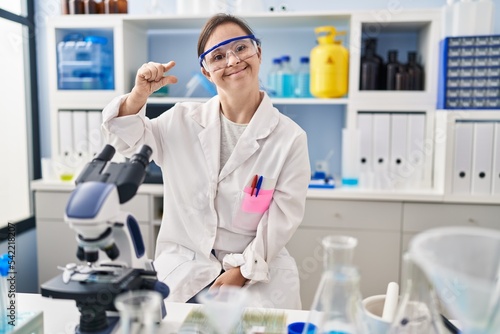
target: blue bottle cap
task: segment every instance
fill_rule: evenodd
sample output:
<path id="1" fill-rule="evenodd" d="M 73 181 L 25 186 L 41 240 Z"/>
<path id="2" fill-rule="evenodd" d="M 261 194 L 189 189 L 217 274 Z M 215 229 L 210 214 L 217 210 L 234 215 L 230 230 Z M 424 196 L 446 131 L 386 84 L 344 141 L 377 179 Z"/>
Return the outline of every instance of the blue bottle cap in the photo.
<path id="1" fill-rule="evenodd" d="M 4 277 L 8 275 L 9 269 L 9 259 L 8 254 L 5 253 L 0 256 L 0 276 L 2 276 Z"/>
<path id="2" fill-rule="evenodd" d="M 85 43 L 86 42 L 90 42 L 98 44 L 102 44 L 103 45 L 107 44 L 107 38 L 100 36 L 88 36 L 84 38 Z"/>
<path id="3" fill-rule="evenodd" d="M 289 55 L 284 55 L 281 57 L 282 61 L 286 62 L 290 62 L 291 58 Z"/>
<path id="4" fill-rule="evenodd" d="M 300 59 L 300 63 L 309 63 L 309 57 L 301 57 Z"/>
<path id="5" fill-rule="evenodd" d="M 282 58 L 274 58 L 273 60 L 273 64 L 280 64 L 282 60 L 280 59 Z"/>

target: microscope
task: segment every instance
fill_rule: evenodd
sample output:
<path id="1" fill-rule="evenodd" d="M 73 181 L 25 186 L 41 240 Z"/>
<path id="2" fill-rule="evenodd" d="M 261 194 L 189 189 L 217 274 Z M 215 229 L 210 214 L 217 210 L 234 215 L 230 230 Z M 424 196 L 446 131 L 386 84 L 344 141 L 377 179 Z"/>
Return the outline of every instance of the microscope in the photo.
<path id="1" fill-rule="evenodd" d="M 120 163 L 110 162 L 115 152 L 112 146 L 106 145 L 102 151 L 90 162 L 85 167 L 75 181 L 76 186 L 70 197 L 66 207 L 65 221 L 76 234 L 77 245 L 76 256 L 83 264 L 70 263 L 60 268 L 64 272 L 41 285 L 41 293 L 44 297 L 75 300 L 80 313 L 80 322 L 76 329 L 77 334 L 95 333 L 104 334 L 112 333 L 119 318 L 114 304 L 115 297 L 126 292 L 136 290 L 157 290 L 165 300 L 170 291 L 166 285 L 158 280 L 152 261 L 146 257 L 145 248 L 138 222 L 130 213 L 121 211 L 120 205 L 131 199 L 136 193 L 145 176 L 145 171 L 152 153 L 151 148 L 145 145 L 126 162 Z M 162 306 L 155 318 L 158 323 L 167 314 L 162 302 Z"/>

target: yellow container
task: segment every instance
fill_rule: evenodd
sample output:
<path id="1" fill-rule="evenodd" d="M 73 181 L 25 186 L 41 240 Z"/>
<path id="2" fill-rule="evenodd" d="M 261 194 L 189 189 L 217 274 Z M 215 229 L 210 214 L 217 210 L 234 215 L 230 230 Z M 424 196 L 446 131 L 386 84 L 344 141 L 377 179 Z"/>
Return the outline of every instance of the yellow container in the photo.
<path id="1" fill-rule="evenodd" d="M 348 88 L 348 67 L 349 55 L 348 51 L 339 41 L 334 40 L 337 33 L 335 27 L 331 26 L 322 26 L 315 29 L 317 37 L 318 45 L 311 50 L 310 57 L 310 90 L 312 95 L 319 98 L 332 98 L 341 97 L 347 94 Z"/>

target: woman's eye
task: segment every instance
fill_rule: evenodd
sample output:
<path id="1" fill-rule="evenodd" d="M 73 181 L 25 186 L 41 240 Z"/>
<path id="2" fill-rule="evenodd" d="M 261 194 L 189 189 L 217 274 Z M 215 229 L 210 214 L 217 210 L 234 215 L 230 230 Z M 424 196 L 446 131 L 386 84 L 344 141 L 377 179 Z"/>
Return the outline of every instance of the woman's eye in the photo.
<path id="1" fill-rule="evenodd" d="M 240 52 L 244 51 L 247 47 L 246 45 L 240 45 L 236 47 L 236 52 Z"/>
<path id="2" fill-rule="evenodd" d="M 212 63 L 213 62 L 217 62 L 220 61 L 224 59 L 224 56 L 221 54 L 217 54 L 215 55 L 211 58 Z"/>

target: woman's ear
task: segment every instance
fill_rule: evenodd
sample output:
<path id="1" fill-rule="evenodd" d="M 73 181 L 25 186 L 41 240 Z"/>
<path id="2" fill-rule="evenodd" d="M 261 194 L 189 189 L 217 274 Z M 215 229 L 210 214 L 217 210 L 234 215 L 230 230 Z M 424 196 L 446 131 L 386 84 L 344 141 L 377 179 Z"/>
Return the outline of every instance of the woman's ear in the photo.
<path id="1" fill-rule="evenodd" d="M 259 45 L 258 47 L 258 57 L 261 64 L 262 62 L 262 49 Z"/>
<path id="2" fill-rule="evenodd" d="M 212 82 L 212 81 L 211 77 L 210 72 L 206 71 L 204 67 L 201 67 L 200 69 L 202 74 L 211 82 Z"/>

